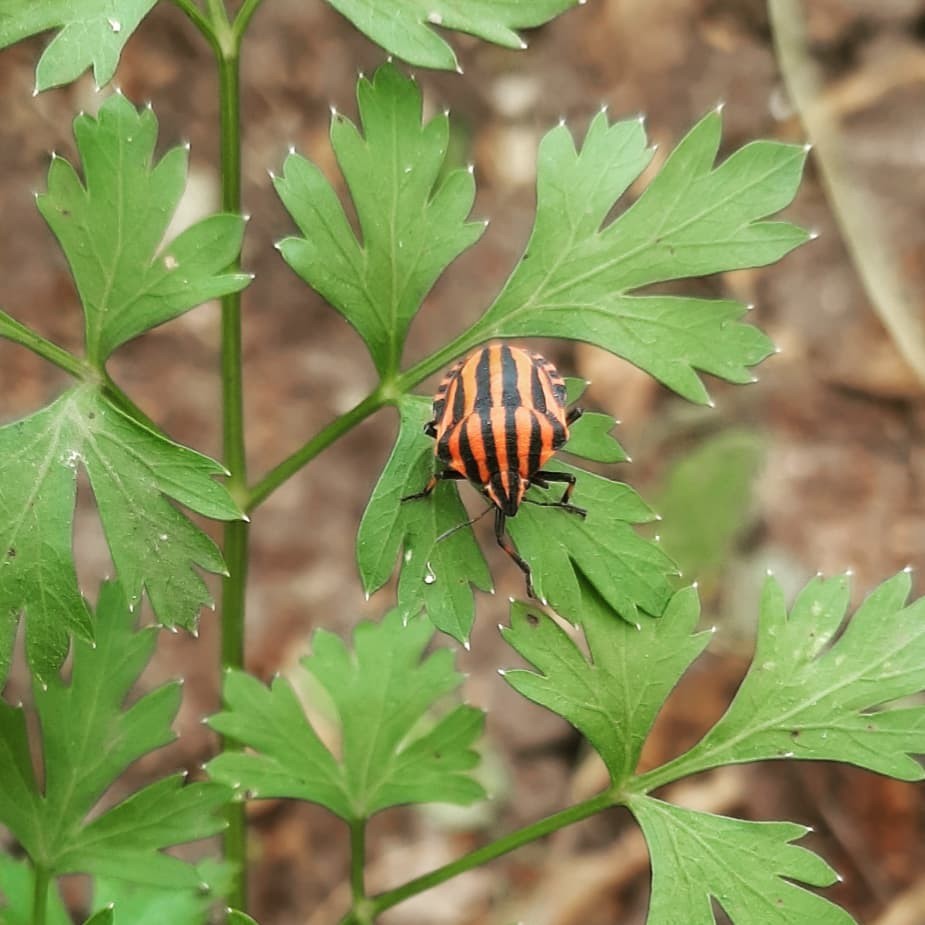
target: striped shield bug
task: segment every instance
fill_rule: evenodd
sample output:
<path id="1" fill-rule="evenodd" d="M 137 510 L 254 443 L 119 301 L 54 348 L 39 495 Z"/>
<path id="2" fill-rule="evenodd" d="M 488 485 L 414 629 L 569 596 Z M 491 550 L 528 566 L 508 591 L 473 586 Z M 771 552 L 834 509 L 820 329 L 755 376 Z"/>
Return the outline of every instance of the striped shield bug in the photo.
<path id="1" fill-rule="evenodd" d="M 555 366 L 541 355 L 502 343 L 493 343 L 479 349 L 455 364 L 447 373 L 434 396 L 432 420 L 425 426 L 425 433 L 435 439 L 435 455 L 440 467 L 420 492 L 402 498 L 402 502 L 429 496 L 440 480 L 469 480 L 494 507 L 496 541 L 525 574 L 528 595 L 534 597 L 530 565 L 519 555 L 505 532 L 505 518 L 514 517 L 523 502 L 558 507 L 583 517 L 586 511 L 570 503 L 576 477 L 566 473 L 542 470 L 543 465 L 568 441 L 570 425 L 582 414 L 581 409 L 566 410 L 566 387 Z M 552 482 L 566 483 L 565 491 L 558 502 L 540 502 L 524 496 L 531 485 L 547 489 Z"/>

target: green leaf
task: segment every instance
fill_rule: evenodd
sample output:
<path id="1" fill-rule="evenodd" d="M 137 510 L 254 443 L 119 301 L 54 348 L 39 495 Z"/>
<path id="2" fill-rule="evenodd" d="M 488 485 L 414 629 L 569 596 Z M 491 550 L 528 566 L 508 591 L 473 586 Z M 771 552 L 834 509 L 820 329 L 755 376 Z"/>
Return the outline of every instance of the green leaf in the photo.
<path id="1" fill-rule="evenodd" d="M 436 538 L 469 519 L 456 487 L 446 482 L 440 483 L 430 497 L 402 502 L 401 498 L 421 490 L 435 469 L 434 444 L 422 431 L 431 414 L 431 401 L 407 395 L 400 401 L 400 430 L 395 447 L 378 482 L 360 524 L 357 542 L 358 562 L 366 594 L 372 594 L 388 580 L 400 558 L 401 574 L 398 591 L 399 606 L 407 618 L 425 610 L 435 626 L 464 643 L 468 638 L 474 618 L 473 585 L 486 591 L 492 587 L 487 566 L 470 528 L 460 529 L 438 542 Z"/>
<path id="2" fill-rule="evenodd" d="M 86 921 L 85 925 L 112 925 L 115 921 L 114 908 L 108 907 L 101 909 L 95 913 Z"/>
<path id="3" fill-rule="evenodd" d="M 118 584 L 105 584 L 101 590 L 95 626 L 96 646 L 76 640 L 70 684 L 56 675 L 34 685 L 33 696 L 41 730 L 44 787 L 35 778 L 24 709 L 0 702 L 0 822 L 9 829 L 35 863 L 55 874 L 89 873 L 167 887 L 196 887 L 201 880 L 192 866 L 162 853 L 162 849 L 213 835 L 225 826 L 215 812 L 228 802 L 229 790 L 212 782 L 183 785 L 182 774 L 153 783 L 88 822 L 87 817 L 107 789 L 132 762 L 175 739 L 170 725 L 180 705 L 180 685 L 171 682 L 145 695 L 124 709 L 126 698 L 151 657 L 156 643 L 157 627 L 134 631 L 134 619 Z"/>
<path id="4" fill-rule="evenodd" d="M 255 919 L 244 913 L 237 910 L 231 910 L 228 915 L 227 925 L 258 925 Z"/>
<path id="5" fill-rule="evenodd" d="M 583 576 L 599 595 L 625 620 L 634 625 L 639 623 L 642 614 L 661 616 L 673 592 L 672 579 L 677 573 L 676 567 L 657 544 L 638 536 L 632 525 L 656 520 L 656 516 L 631 487 L 553 460 L 545 466 L 545 470 L 568 472 L 577 477 L 572 503 L 586 510 L 584 518 L 561 509 L 540 507 L 524 502 L 516 517 L 508 521 L 508 530 L 520 554 L 532 566 L 534 588 L 541 600 L 548 600 L 555 610 L 570 620 L 578 621 L 583 610 L 585 596 L 581 592 L 579 575 Z M 527 496 L 544 502 L 558 501 L 562 488 L 554 486 L 549 492 L 531 488 Z"/>
<path id="6" fill-rule="evenodd" d="M 714 168 L 722 124 L 718 111 L 708 115 L 685 137 L 637 202 L 610 224 L 603 226 L 615 202 L 651 161 L 641 120 L 609 123 L 603 111 L 593 119 L 580 152 L 564 124 L 546 134 L 539 151 L 537 216 L 525 255 L 494 304 L 465 336 L 467 345 L 498 337 L 549 336 L 588 341 L 627 359 L 691 401 L 706 402 L 709 396 L 696 372 L 704 371 L 736 383 L 748 382 L 753 377 L 748 369 L 773 351 L 769 340 L 756 328 L 738 323 L 746 308 L 737 302 L 659 294 L 639 295 L 634 291 L 651 284 L 772 263 L 809 238 L 805 231 L 787 223 L 759 221 L 787 206 L 797 190 L 806 153 L 802 147 L 771 142 L 750 143 Z"/>
<path id="7" fill-rule="evenodd" d="M 331 141 L 355 207 L 361 232 L 358 240 L 333 188 L 315 165 L 294 153 L 287 158 L 283 176 L 276 180 L 277 191 L 303 235 L 284 239 L 278 246 L 289 265 L 353 325 L 366 342 L 378 371 L 384 376 L 395 374 L 410 322 L 443 270 L 482 235 L 484 224 L 466 222 L 474 200 L 475 183 L 467 170 L 453 170 L 441 178 L 449 137 L 448 117 L 444 113 L 423 124 L 421 91 L 413 80 L 403 77 L 392 64 L 379 67 L 372 81 L 361 77 L 357 88 L 363 134 L 344 116 L 335 113 L 331 128 Z M 396 7 L 388 14 L 393 23 L 400 17 Z"/>
<path id="8" fill-rule="evenodd" d="M 0 925 L 34 925 L 33 917 L 34 889 L 34 871 L 28 861 L 15 859 L 6 853 L 0 853 Z M 49 886 L 46 925 L 73 925 L 55 884 L 50 882 Z"/>
<path id="9" fill-rule="evenodd" d="M 629 461 L 628 455 L 611 433 L 617 422 L 609 415 L 603 413 L 585 411 L 582 415 L 570 428 L 569 440 L 561 451 L 600 463 L 616 463 Z"/>
<path id="10" fill-rule="evenodd" d="M 479 761 L 472 744 L 482 731 L 483 713 L 460 704 L 434 721 L 426 721 L 433 706 L 459 686 L 463 677 L 454 671 L 451 653 L 443 648 L 421 660 L 434 631 L 427 621 L 419 618 L 405 624 L 399 612 L 394 610 L 380 624 L 364 623 L 355 629 L 353 652 L 335 635 L 319 629 L 314 635 L 313 653 L 301 663 L 332 699 L 339 721 L 341 740 L 337 759 L 324 745 L 309 722 L 289 681 L 278 676 L 268 688 L 244 672 L 227 673 L 223 690 L 227 709 L 209 719 L 212 728 L 252 749 L 253 753 L 223 753 L 208 764 L 210 775 L 256 797 L 288 797 L 320 803 L 347 821 L 364 819 L 385 808 L 407 803 L 438 802 L 468 804 L 485 796 L 482 788 L 468 773 Z"/>
<path id="11" fill-rule="evenodd" d="M 688 588 L 675 594 L 661 619 L 643 619 L 638 629 L 619 619 L 601 599 L 586 590 L 580 622 L 591 655 L 588 659 L 556 622 L 536 608 L 516 601 L 511 607 L 511 627 L 501 627 L 504 638 L 535 670 L 509 670 L 503 673 L 506 681 L 524 696 L 564 717 L 590 742 L 603 759 L 616 786 L 623 782 L 634 770 L 655 717 L 681 676 L 707 645 L 711 632 L 693 634 L 701 612 L 695 588 Z"/>
<path id="12" fill-rule="evenodd" d="M 225 272 L 240 252 L 245 220 L 238 216 L 216 214 L 192 226 L 167 245 L 161 245 L 186 183 L 188 153 L 183 146 L 171 150 L 156 164 L 153 157 L 157 136 L 157 121 L 151 109 L 137 110 L 119 93 L 106 100 L 96 119 L 82 114 L 75 120 L 74 130 L 84 169 L 85 184 L 66 160 L 55 156 L 49 171 L 48 192 L 38 197 L 37 206 L 61 243 L 70 264 L 85 309 L 87 357 L 100 368 L 116 347 L 208 300 L 243 289 L 250 282 L 250 275 Z"/>
<path id="13" fill-rule="evenodd" d="M 729 430 L 709 437 L 673 464 L 667 475 L 656 506 L 664 519 L 660 527 L 663 547 L 678 564 L 683 574 L 690 579 L 695 578 L 708 588 L 715 585 L 727 563 L 736 541 L 746 526 L 754 481 L 764 461 L 764 441 L 755 433 L 743 430 Z"/>
<path id="14" fill-rule="evenodd" d="M 652 885 L 647 925 L 674 925 L 681 920 L 687 925 L 715 925 L 711 899 L 715 899 L 734 925 L 851 925 L 854 921 L 847 912 L 798 885 L 829 886 L 839 878 L 826 862 L 808 850 L 790 843 L 806 834 L 810 829 L 793 823 L 745 821 L 684 809 L 646 797 L 634 797 L 628 805 L 643 829 L 651 857 Z"/>
<path id="15" fill-rule="evenodd" d="M 845 762 L 910 782 L 925 778 L 922 766 L 913 756 L 925 754 L 925 706 L 883 709 L 883 705 L 925 691 L 925 598 L 904 606 L 910 589 L 910 575 L 903 571 L 876 589 L 854 615 L 840 636 L 832 643 L 845 618 L 849 600 L 848 578 L 815 579 L 802 591 L 788 615 L 781 587 L 770 577 L 764 588 L 756 652 L 752 664 L 727 712 L 698 745 L 671 765 L 685 775 L 724 764 L 787 757 Z"/>
<path id="16" fill-rule="evenodd" d="M 36 92 L 73 81 L 85 70 L 92 66 L 98 88 L 109 82 L 114 74 L 123 48 L 137 27 L 155 4 L 155 0 L 17 0 L 4 0 L 0 13 L 0 49 L 26 38 L 57 28 L 61 29 L 45 50 L 36 68 Z"/>
<path id="17" fill-rule="evenodd" d="M 69 631 L 86 641 L 92 637 L 89 615 L 79 589 L 70 552 L 78 468 L 82 466 L 88 475 L 115 566 L 132 607 L 145 589 L 157 617 L 164 624 L 194 628 L 200 606 L 211 601 L 203 579 L 190 567 L 194 564 L 214 573 L 225 571 L 219 548 L 167 499 L 174 500 L 207 517 L 230 521 L 241 516 L 224 487 L 212 478 L 225 472 L 217 462 L 176 444 L 142 426 L 110 404 L 94 386 L 84 385 L 69 391 L 51 405 L 28 418 L 0 428 L 0 682 L 8 671 L 18 615 L 26 611 L 26 652 L 36 679 L 47 680 L 66 656 Z"/>
<path id="18" fill-rule="evenodd" d="M 196 872 L 201 882 L 196 887 L 166 889 L 140 885 L 118 878 L 94 878 L 93 907 L 101 914 L 112 906 L 114 925 L 207 925 L 211 908 L 219 898 L 227 894 L 231 866 L 215 860 L 205 860 L 196 865 Z"/>
<path id="19" fill-rule="evenodd" d="M 440 36 L 435 27 L 467 33 L 504 47 L 516 49 L 526 48 L 526 44 L 514 30 L 540 26 L 583 0 L 466 0 L 465 4 L 454 0 L 403 0 L 398 4 L 383 4 L 377 0 L 327 0 L 330 4 L 370 38 L 390 53 L 412 64 L 428 68 L 459 69 L 453 49 Z"/>

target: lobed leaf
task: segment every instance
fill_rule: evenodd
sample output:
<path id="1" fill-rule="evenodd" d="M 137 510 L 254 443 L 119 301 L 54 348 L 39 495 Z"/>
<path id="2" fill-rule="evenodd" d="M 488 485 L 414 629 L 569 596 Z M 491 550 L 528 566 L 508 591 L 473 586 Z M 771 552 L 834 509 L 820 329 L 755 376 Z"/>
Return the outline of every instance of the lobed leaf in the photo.
<path id="1" fill-rule="evenodd" d="M 633 797 L 628 806 L 642 827 L 649 849 L 652 868 L 651 901 L 646 925 L 675 925 L 682 917 L 685 925 L 716 925 L 711 901 L 715 899 L 734 925 L 849 925 L 855 921 L 846 911 L 798 885 L 829 886 L 839 878 L 826 862 L 805 848 L 791 844 L 810 830 L 792 823 L 743 821 L 682 808 L 646 797 Z"/>
<path id="2" fill-rule="evenodd" d="M 157 630 L 154 626 L 134 632 L 134 617 L 118 584 L 105 584 L 101 590 L 95 625 L 95 645 L 76 640 L 70 684 L 55 674 L 35 684 L 33 694 L 41 731 L 44 783 L 41 787 L 33 769 L 24 709 L 0 702 L 0 822 L 8 828 L 34 862 L 55 874 L 88 873 L 119 877 L 154 886 L 195 888 L 201 880 L 192 866 L 161 852 L 167 847 L 204 838 L 221 830 L 225 823 L 215 814 L 229 799 L 230 791 L 212 782 L 183 786 L 181 775 L 155 782 L 89 821 L 88 816 L 106 791 L 130 763 L 175 739 L 170 725 L 180 705 L 179 684 L 166 684 L 123 708 L 128 694 L 153 654 Z"/>
<path id="3" fill-rule="evenodd" d="M 500 628 L 505 639 L 535 670 L 505 670 L 504 679 L 522 695 L 564 717 L 586 738 L 604 760 L 614 785 L 619 785 L 633 773 L 655 717 L 681 676 L 708 644 L 710 632 L 694 633 L 701 612 L 695 588 L 688 588 L 675 594 L 661 619 L 644 619 L 637 628 L 619 619 L 599 597 L 585 589 L 580 622 L 590 653 L 589 659 L 551 617 L 523 602 L 512 603 L 511 626 Z"/>
<path id="4" fill-rule="evenodd" d="M 912 756 L 925 754 L 925 706 L 884 708 L 889 703 L 925 691 L 925 598 L 906 605 L 910 587 L 910 575 L 903 571 L 874 590 L 835 640 L 845 618 L 849 600 L 848 578 L 816 579 L 806 586 L 788 614 L 781 587 L 770 577 L 763 592 L 757 647 L 751 666 L 727 712 L 692 750 L 672 764 L 687 774 L 724 764 L 786 757 L 845 762 L 907 781 L 925 779 L 922 764 Z"/>
<path id="5" fill-rule="evenodd" d="M 698 370 L 738 383 L 752 381 L 748 368 L 772 353 L 770 341 L 756 328 L 738 323 L 746 307 L 733 301 L 634 293 L 646 285 L 772 263 L 809 238 L 806 232 L 787 223 L 760 221 L 788 205 L 797 190 L 806 153 L 802 147 L 762 141 L 745 146 L 714 169 L 722 124 L 718 111 L 709 114 L 684 138 L 639 199 L 614 221 L 603 225 L 615 202 L 648 165 L 651 155 L 640 119 L 609 124 L 604 111 L 593 118 L 580 152 L 564 124 L 550 131 L 541 142 L 538 165 L 536 222 L 524 255 L 499 297 L 466 336 L 467 343 L 479 343 L 494 337 L 554 336 L 590 342 L 631 361 L 692 402 L 709 400 Z"/>
<path id="6" fill-rule="evenodd" d="M 465 32 L 504 47 L 519 49 L 527 46 L 514 29 L 540 26 L 583 0 L 466 0 L 465 4 L 452 0 L 404 0 L 400 5 L 384 3 L 379 0 L 327 0 L 330 4 L 370 38 L 392 54 L 418 66 L 446 69 L 459 69 L 453 49 L 438 35 L 437 28 Z"/>
<path id="7" fill-rule="evenodd" d="M 482 731 L 483 713 L 461 704 L 431 723 L 422 723 L 436 703 L 457 688 L 463 678 L 453 670 L 451 653 L 443 648 L 421 660 L 434 631 L 427 621 L 418 619 L 405 623 L 397 610 L 378 624 L 362 623 L 355 630 L 352 652 L 337 636 L 319 629 L 313 637 L 313 653 L 301 663 L 330 697 L 336 709 L 341 736 L 338 758 L 324 745 L 307 718 L 289 681 L 278 676 L 268 688 L 242 671 L 228 672 L 224 686 L 225 710 L 209 719 L 212 728 L 252 749 L 253 753 L 222 753 L 208 764 L 210 775 L 254 797 L 290 797 L 319 803 L 347 821 L 365 819 L 390 806 L 423 802 L 471 803 L 485 795 L 480 785 L 468 773 L 479 760 L 471 745 Z"/>
<path id="8" fill-rule="evenodd" d="M 218 899 L 226 895 L 230 886 L 230 873 L 233 868 L 223 862 L 207 859 L 196 865 L 196 872 L 201 882 L 194 888 L 157 888 L 134 883 L 118 877 L 96 877 L 93 886 L 93 907 L 99 915 L 110 909 L 113 925 L 208 925 L 211 909 Z"/>
<path id="9" fill-rule="evenodd" d="M 223 558 L 216 545 L 167 499 L 172 499 L 205 516 L 227 521 L 241 516 L 225 488 L 213 479 L 224 471 L 220 465 L 145 428 L 108 402 L 94 385 L 75 387 L 42 411 L 0 429 L 0 682 L 7 676 L 19 612 L 26 612 L 26 653 L 35 678 L 41 682 L 54 673 L 67 653 L 69 632 L 86 641 L 93 637 L 89 613 L 80 593 L 71 555 L 72 532 L 78 467 L 83 467 L 88 475 L 115 566 L 132 608 L 145 589 L 158 619 L 165 624 L 194 628 L 200 606 L 211 601 L 206 586 L 192 565 L 214 572 L 224 572 Z"/>
<path id="10" fill-rule="evenodd" d="M 361 232 L 358 240 L 332 187 L 315 165 L 294 153 L 287 158 L 283 176 L 275 180 L 277 191 L 303 235 L 284 239 L 278 246 L 289 265 L 351 323 L 365 341 L 381 376 L 396 373 L 410 322 L 441 273 L 460 253 L 479 240 L 485 225 L 465 221 L 475 199 L 474 177 L 464 169 L 442 174 L 449 140 L 449 122 L 445 113 L 423 123 L 421 91 L 416 83 L 388 64 L 379 68 L 371 81 L 361 77 L 357 91 L 363 133 L 336 111 L 332 120 L 331 141 L 354 204 Z M 397 7 L 388 14 L 393 21 L 399 15 Z"/>
<path id="11" fill-rule="evenodd" d="M 470 528 L 459 529 L 438 542 L 437 538 L 469 519 L 455 486 L 441 482 L 430 497 L 401 502 L 401 498 L 422 490 L 434 470 L 434 442 L 422 432 L 431 415 L 431 401 L 407 395 L 399 403 L 400 429 L 396 444 L 371 497 L 361 522 L 357 540 L 358 561 L 364 588 L 369 595 L 386 583 L 400 558 L 401 574 L 398 590 L 399 606 L 407 618 L 425 610 L 435 626 L 460 641 L 467 641 L 474 618 L 473 586 L 489 591 L 492 585 L 487 566 Z"/>
<path id="12" fill-rule="evenodd" d="M 226 272 L 240 252 L 245 221 L 239 216 L 214 215 L 192 226 L 167 245 L 161 244 L 185 188 L 188 154 L 184 147 L 172 149 L 157 163 L 153 160 L 158 121 L 150 109 L 137 110 L 119 93 L 106 100 L 96 118 L 80 114 L 73 125 L 85 175 L 84 184 L 68 161 L 55 156 L 49 172 L 48 192 L 37 198 L 38 207 L 64 249 L 78 288 L 86 317 L 86 342 L 89 361 L 101 367 L 116 347 L 208 300 L 243 289 L 250 282 L 250 275 Z"/>
<path id="13" fill-rule="evenodd" d="M 654 521 L 656 516 L 631 487 L 554 460 L 545 466 L 545 470 L 569 472 L 577 478 L 571 502 L 587 511 L 585 518 L 555 507 L 545 508 L 523 503 L 516 517 L 508 521 L 508 530 L 520 553 L 532 566 L 534 587 L 541 600 L 547 600 L 561 615 L 577 622 L 584 609 L 586 596 L 581 589 L 580 576 L 625 620 L 636 626 L 643 614 L 661 616 L 672 594 L 672 579 L 677 573 L 675 566 L 658 544 L 642 538 L 633 530 L 633 524 Z M 554 487 L 548 492 L 530 488 L 527 496 L 545 502 L 558 501 L 562 489 Z"/>
<path id="14" fill-rule="evenodd" d="M 123 48 L 137 27 L 155 4 L 155 0 L 17 0 L 4 0 L 0 10 L 0 49 L 31 36 L 61 28 L 43 53 L 36 68 L 36 93 L 72 81 L 88 68 L 92 66 L 96 83 L 99 88 L 108 83 L 114 74 Z"/>

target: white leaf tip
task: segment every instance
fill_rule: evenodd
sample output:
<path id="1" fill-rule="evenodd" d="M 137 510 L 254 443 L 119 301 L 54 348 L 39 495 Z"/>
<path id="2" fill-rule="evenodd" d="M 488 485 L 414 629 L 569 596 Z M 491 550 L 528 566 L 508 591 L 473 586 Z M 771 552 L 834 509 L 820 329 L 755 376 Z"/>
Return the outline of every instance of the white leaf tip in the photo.
<path id="1" fill-rule="evenodd" d="M 903 572 L 904 572 L 908 574 L 912 573 L 914 570 L 914 566 L 910 564 L 908 564 L 903 568 Z"/>
<path id="2" fill-rule="evenodd" d="M 296 148 L 294 144 L 289 144 L 287 150 L 289 155 L 295 155 L 296 153 Z"/>
<path id="3" fill-rule="evenodd" d="M 813 229 L 809 229 L 808 234 L 808 240 L 817 240 L 820 236 L 820 231 L 814 228 Z"/>
<path id="4" fill-rule="evenodd" d="M 812 142 L 807 142 L 802 146 L 802 150 L 807 154 L 812 151 L 814 146 Z"/>
<path id="5" fill-rule="evenodd" d="M 503 668 L 498 668 L 497 671 L 498 675 L 502 677 L 505 677 L 507 673 L 507 670 Z"/>
<path id="6" fill-rule="evenodd" d="M 514 604 L 515 603 L 515 599 L 513 596 L 509 596 L 508 599 L 508 600 L 510 604 Z"/>
<path id="7" fill-rule="evenodd" d="M 468 652 L 471 651 L 471 644 L 469 639 L 467 639 L 463 641 L 463 645 L 464 649 Z"/>
<path id="8" fill-rule="evenodd" d="M 460 75 L 464 75 L 464 70 L 462 66 L 461 65 L 457 63 L 456 68 L 456 73 Z"/>
<path id="9" fill-rule="evenodd" d="M 267 173 L 269 177 L 273 182 L 277 179 L 277 175 L 275 173 L 272 169 L 273 168 L 267 168 Z"/>
<path id="10" fill-rule="evenodd" d="M 181 144 L 184 150 L 188 152 L 191 150 L 191 142 L 188 140 L 182 140 Z"/>
<path id="11" fill-rule="evenodd" d="M 767 577 L 774 577 L 774 573 L 773 569 L 769 568 L 766 568 L 765 572 Z"/>
<path id="12" fill-rule="evenodd" d="M 714 399 L 710 398 L 709 400 L 708 398 L 707 404 L 710 408 L 714 408 L 716 407 L 716 403 Z"/>
<path id="13" fill-rule="evenodd" d="M 714 105 L 713 112 L 721 115 L 726 105 L 726 100 L 720 100 Z"/>

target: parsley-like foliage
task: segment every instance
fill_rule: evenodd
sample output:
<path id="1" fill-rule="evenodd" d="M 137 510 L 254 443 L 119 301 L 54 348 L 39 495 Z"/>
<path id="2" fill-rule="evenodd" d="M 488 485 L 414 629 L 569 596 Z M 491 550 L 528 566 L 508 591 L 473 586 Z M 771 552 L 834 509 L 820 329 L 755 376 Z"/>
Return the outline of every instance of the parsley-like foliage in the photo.
<path id="1" fill-rule="evenodd" d="M 339 758 L 319 739 L 289 681 L 279 677 L 268 688 L 244 672 L 229 672 L 223 690 L 226 709 L 209 720 L 214 729 L 253 749 L 253 753 L 223 753 L 208 764 L 210 775 L 255 798 L 286 797 L 317 802 L 347 821 L 361 821 L 388 807 L 407 803 L 440 802 L 468 804 L 484 796 L 483 788 L 469 774 L 479 758 L 471 746 L 482 731 L 483 712 L 460 704 L 423 725 L 421 720 L 461 683 L 462 677 L 453 669 L 451 652 L 443 648 L 421 660 L 433 633 L 433 628 L 421 618 L 405 623 L 398 611 L 391 612 L 380 624 L 361 623 L 355 631 L 352 651 L 336 636 L 320 629 L 313 635 L 313 652 L 301 663 L 330 698 L 336 711 L 340 734 Z"/>
<path id="2" fill-rule="evenodd" d="M 45 50 L 36 68 L 36 92 L 74 81 L 83 71 L 92 66 L 97 87 L 108 83 L 114 74 L 123 48 L 137 27 L 155 4 L 155 0 L 17 0 L 3 0 L 0 10 L 0 49 L 28 37 L 57 28 L 61 29 Z"/>
<path id="3" fill-rule="evenodd" d="M 147 786 L 88 821 L 88 815 L 104 793 L 132 762 L 175 739 L 170 725 L 180 705 L 180 684 L 170 682 L 145 695 L 126 708 L 125 699 L 153 654 L 158 628 L 134 629 L 134 618 L 117 583 L 102 586 L 95 624 L 95 646 L 77 639 L 69 682 L 54 674 L 32 688 L 41 734 L 45 782 L 41 787 L 34 771 L 24 708 L 0 701 L 0 822 L 9 829 L 35 865 L 53 874 L 82 873 L 111 876 L 153 886 L 197 888 L 201 880 L 194 867 L 162 852 L 167 847 L 208 837 L 225 827 L 216 811 L 226 804 L 231 793 L 221 784 L 205 782 L 184 785 L 183 775 L 173 775 Z"/>

